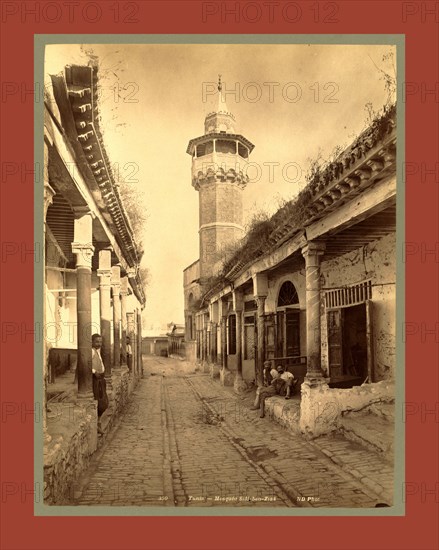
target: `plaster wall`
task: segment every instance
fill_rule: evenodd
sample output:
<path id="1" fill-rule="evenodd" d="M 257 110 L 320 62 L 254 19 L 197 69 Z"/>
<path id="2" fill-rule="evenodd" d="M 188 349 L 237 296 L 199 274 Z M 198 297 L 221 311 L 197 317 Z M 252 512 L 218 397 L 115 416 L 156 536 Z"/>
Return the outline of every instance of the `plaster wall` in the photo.
<path id="1" fill-rule="evenodd" d="M 382 381 L 371 384 L 365 384 L 347 389 L 336 389 L 330 388 L 325 384 L 313 387 L 306 382 L 302 383 L 301 390 L 300 426 L 302 432 L 312 436 L 316 436 L 329 433 L 340 428 L 343 414 L 353 411 L 360 411 L 369 407 L 374 404 L 394 403 L 395 395 L 394 383 L 390 381 Z"/>
<path id="2" fill-rule="evenodd" d="M 396 313 L 395 309 L 396 299 L 395 283 L 396 279 L 396 261 L 395 257 L 396 235 L 393 233 L 342 256 L 326 261 L 322 261 L 321 268 L 321 288 L 335 288 L 347 285 L 352 285 L 368 279 L 372 280 L 372 325 L 374 377 L 374 381 L 391 379 L 395 372 L 395 355 Z M 322 292 L 321 311 L 322 367 L 328 370 L 328 346 L 325 308 Z"/>

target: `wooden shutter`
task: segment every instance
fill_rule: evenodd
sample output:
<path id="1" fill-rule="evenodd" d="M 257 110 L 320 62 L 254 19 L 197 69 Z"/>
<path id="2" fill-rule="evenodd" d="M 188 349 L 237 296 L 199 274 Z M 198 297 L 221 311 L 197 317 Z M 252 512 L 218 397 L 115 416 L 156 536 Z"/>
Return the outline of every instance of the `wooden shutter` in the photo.
<path id="1" fill-rule="evenodd" d="M 284 319 L 284 312 L 280 310 L 277 314 L 276 338 L 276 357 L 282 357 L 285 355 L 284 348 L 284 334 L 285 330 Z"/>
<path id="2" fill-rule="evenodd" d="M 343 360 L 342 337 L 342 310 L 340 309 L 327 310 L 327 327 L 328 347 L 328 351 L 329 373 L 330 377 L 337 377 L 343 375 Z"/>
<path id="3" fill-rule="evenodd" d="M 367 299 L 365 303 L 366 309 L 366 335 L 367 357 L 367 362 L 368 380 L 370 384 L 374 381 L 373 354 L 373 336 L 372 329 L 373 331 L 372 305 L 372 301 Z"/>
<path id="4" fill-rule="evenodd" d="M 228 355 L 232 355 L 236 354 L 236 315 L 234 314 L 229 316 L 228 320 L 229 326 L 229 346 Z"/>
<path id="5" fill-rule="evenodd" d="M 293 310 L 286 310 L 286 356 L 290 357 L 293 356 L 300 356 L 300 327 L 299 318 L 300 314 L 299 311 Z"/>
<path id="6" fill-rule="evenodd" d="M 266 359 L 272 359 L 275 357 L 276 347 L 275 321 L 274 314 L 266 315 L 265 322 L 265 339 Z"/>

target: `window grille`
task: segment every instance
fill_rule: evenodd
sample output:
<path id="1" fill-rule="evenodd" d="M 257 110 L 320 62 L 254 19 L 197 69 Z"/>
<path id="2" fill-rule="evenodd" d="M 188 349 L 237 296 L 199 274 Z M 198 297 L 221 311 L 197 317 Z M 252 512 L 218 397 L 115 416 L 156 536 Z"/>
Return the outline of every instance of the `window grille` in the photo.
<path id="1" fill-rule="evenodd" d="M 328 290 L 325 291 L 325 304 L 326 308 L 334 308 L 347 307 L 363 303 L 372 298 L 372 283 L 370 279 L 361 283 L 354 285 L 350 285 L 345 287 Z"/>
<path id="2" fill-rule="evenodd" d="M 295 287 L 293 283 L 289 281 L 283 283 L 279 292 L 277 306 L 280 307 L 297 304 L 299 304 L 298 294 Z"/>
<path id="3" fill-rule="evenodd" d="M 250 360 L 255 359 L 255 331 L 254 324 L 245 324 L 244 329 L 244 360 Z"/>

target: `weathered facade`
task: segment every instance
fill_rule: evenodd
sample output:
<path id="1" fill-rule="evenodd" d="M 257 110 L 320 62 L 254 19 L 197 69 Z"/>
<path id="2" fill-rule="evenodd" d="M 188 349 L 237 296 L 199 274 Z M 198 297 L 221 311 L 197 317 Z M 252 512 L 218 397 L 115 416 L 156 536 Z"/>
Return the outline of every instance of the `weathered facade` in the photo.
<path id="1" fill-rule="evenodd" d="M 90 66 L 67 66 L 62 74 L 47 76 L 44 116 L 44 151 L 45 165 L 44 196 L 44 224 L 46 244 L 45 267 L 45 348 L 43 361 L 45 378 L 44 430 L 45 500 L 48 504 L 62 501 L 75 478 L 85 466 L 98 444 L 96 402 L 93 398 L 91 362 L 92 356 L 91 339 L 92 333 L 101 333 L 103 340 L 101 353 L 105 369 L 109 406 L 101 419 L 104 436 L 128 400 L 128 396 L 141 373 L 141 312 L 146 301 L 138 272 L 141 253 L 122 202 L 104 145 L 99 125 L 97 68 Z M 126 336 L 131 337 L 134 360 L 133 369 L 129 373 L 126 357 Z"/>
<path id="2" fill-rule="evenodd" d="M 168 335 L 160 335 L 158 336 L 146 336 L 142 338 L 142 351 L 145 355 L 168 356 Z"/>
<path id="3" fill-rule="evenodd" d="M 394 399 L 392 382 L 395 372 L 396 200 L 396 106 L 390 106 L 355 141 L 332 162 L 316 173 L 296 199 L 281 209 L 269 220 L 252 229 L 222 263 L 217 262 L 222 250 L 212 248 L 212 256 L 207 255 L 202 237 L 205 218 L 200 213 L 200 259 L 184 271 L 186 334 L 186 350 L 225 384 L 233 384 L 238 392 L 254 381 L 260 384 L 263 360 L 271 359 L 292 371 L 301 381 L 300 428 L 313 435 L 333 430 L 346 410 L 365 407 L 379 399 L 391 403 Z M 242 201 L 236 199 L 235 182 L 237 154 L 230 149 L 226 172 L 215 167 L 200 171 L 194 143 L 208 141 L 208 130 L 204 136 L 191 141 L 188 150 L 193 156 L 192 180 L 200 191 L 221 185 L 222 193 L 229 186 L 229 207 L 211 201 L 209 224 L 216 224 L 215 213 L 229 209 L 240 220 Z M 234 128 L 225 130 L 232 140 L 238 138 Z M 200 195 L 200 210 L 208 207 Z M 360 384 L 362 398 L 357 398 Z M 208 114 L 206 125 L 213 116 Z"/>

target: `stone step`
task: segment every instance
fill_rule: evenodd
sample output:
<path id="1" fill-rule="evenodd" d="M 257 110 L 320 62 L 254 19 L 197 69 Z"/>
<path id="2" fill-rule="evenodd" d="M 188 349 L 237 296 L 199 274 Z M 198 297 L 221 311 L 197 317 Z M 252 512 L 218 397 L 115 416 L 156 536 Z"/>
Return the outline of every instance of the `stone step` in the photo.
<path id="1" fill-rule="evenodd" d="M 394 440 L 394 424 L 387 417 L 367 412 L 361 413 L 349 413 L 343 416 L 339 430 L 347 439 L 359 443 L 365 447 L 380 454 L 385 458 L 389 460 L 393 460 Z"/>

